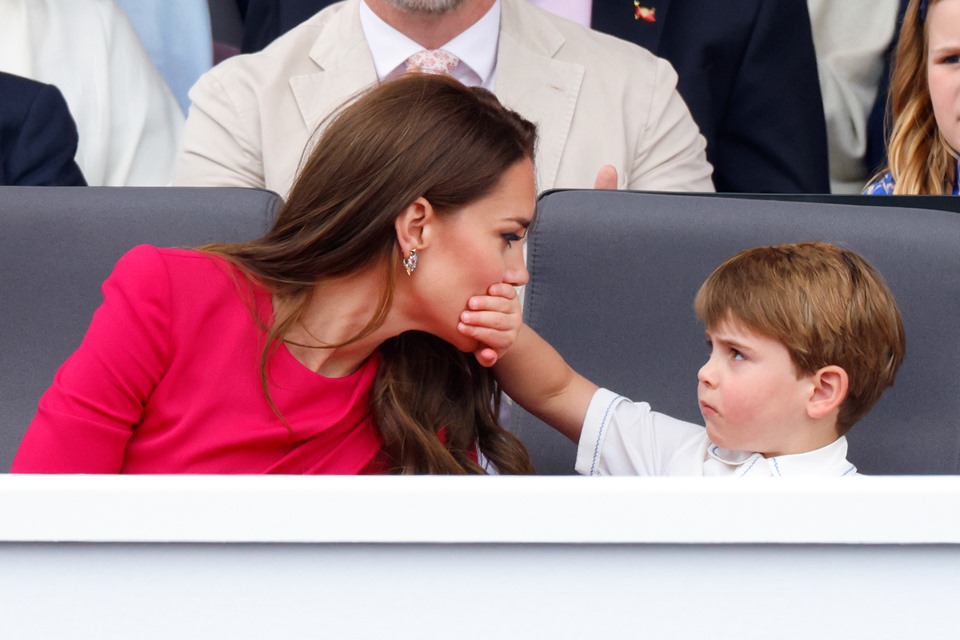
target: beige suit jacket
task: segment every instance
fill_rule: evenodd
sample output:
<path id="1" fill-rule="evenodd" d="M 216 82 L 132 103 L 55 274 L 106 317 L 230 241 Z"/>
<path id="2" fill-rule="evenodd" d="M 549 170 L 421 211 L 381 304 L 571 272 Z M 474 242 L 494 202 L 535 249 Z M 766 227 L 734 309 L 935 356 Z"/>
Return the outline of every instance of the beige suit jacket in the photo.
<path id="1" fill-rule="evenodd" d="M 635 45 L 576 25 L 520 0 L 503 0 L 494 91 L 503 103 L 538 124 L 540 138 L 535 162 L 539 189 L 592 187 L 597 172 L 604 163 L 617 167 L 620 188 L 677 191 L 713 191 L 704 140 L 676 88 L 676 75 L 670 64 Z M 373 61 L 360 24 L 357 0 L 348 0 L 325 9 L 260 52 L 228 59 L 203 76 L 190 92 L 191 104 L 173 182 L 179 185 L 264 187 L 286 197 L 319 122 L 346 99 L 377 82 Z"/>

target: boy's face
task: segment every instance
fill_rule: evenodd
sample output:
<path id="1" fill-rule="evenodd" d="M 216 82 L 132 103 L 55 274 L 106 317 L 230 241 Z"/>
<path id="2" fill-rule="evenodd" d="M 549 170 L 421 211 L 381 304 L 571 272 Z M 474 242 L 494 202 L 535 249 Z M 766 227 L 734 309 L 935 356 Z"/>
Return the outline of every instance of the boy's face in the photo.
<path id="1" fill-rule="evenodd" d="M 810 375 L 797 378 L 797 371 L 785 346 L 777 340 L 755 332 L 731 317 L 706 330 L 711 355 L 698 374 L 698 398 L 710 440 L 724 449 L 763 453 L 766 457 L 808 451 L 807 402 L 814 390 Z"/>
<path id="2" fill-rule="evenodd" d="M 928 54 L 926 69 L 929 89 L 936 122 L 940 132 L 953 150 L 960 149 L 960 0 L 942 0 L 929 4 L 927 16 Z"/>

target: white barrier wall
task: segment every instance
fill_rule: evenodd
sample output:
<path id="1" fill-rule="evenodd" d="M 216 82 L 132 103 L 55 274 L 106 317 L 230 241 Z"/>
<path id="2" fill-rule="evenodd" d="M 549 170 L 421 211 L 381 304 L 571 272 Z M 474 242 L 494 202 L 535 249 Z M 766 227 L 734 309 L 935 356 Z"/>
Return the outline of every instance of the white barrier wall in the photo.
<path id="1" fill-rule="evenodd" d="M 360 477 L 45 476 L 0 476 L 0 638 L 635 638 L 958 638 L 957 604 L 960 589 L 960 477 L 898 477 L 746 480 L 547 477 L 524 478 Z"/>

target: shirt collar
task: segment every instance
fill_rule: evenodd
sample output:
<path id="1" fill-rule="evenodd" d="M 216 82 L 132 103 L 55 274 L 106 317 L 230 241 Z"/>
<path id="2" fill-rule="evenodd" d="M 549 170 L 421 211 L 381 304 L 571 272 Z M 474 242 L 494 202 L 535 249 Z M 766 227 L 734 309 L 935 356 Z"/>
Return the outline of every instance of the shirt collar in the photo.
<path id="1" fill-rule="evenodd" d="M 496 0 L 488 12 L 467 29 L 445 44 L 441 48 L 457 56 L 462 63 L 451 74 L 465 84 L 491 88 L 496 64 L 501 12 L 500 0 Z M 378 78 L 383 80 L 403 71 L 406 59 L 424 48 L 381 19 L 362 1 L 359 8 L 361 26 L 372 55 Z"/>
<path id="2" fill-rule="evenodd" d="M 856 474 L 856 467 L 846 459 L 848 445 L 845 437 L 842 436 L 835 441 L 819 449 L 803 453 L 764 458 L 761 454 L 723 449 L 713 443 L 709 446 L 707 452 L 710 457 L 724 464 L 740 468 L 734 474 L 742 477 L 749 476 L 850 476 Z"/>

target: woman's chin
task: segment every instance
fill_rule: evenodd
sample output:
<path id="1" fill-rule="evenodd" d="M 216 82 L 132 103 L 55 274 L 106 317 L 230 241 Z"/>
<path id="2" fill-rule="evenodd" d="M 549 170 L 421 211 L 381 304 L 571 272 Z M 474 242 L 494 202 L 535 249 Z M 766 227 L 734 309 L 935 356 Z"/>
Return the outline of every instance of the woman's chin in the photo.
<path id="1" fill-rule="evenodd" d="M 465 353 L 472 353 L 479 349 L 481 346 L 479 342 L 471 338 L 465 338 L 459 343 L 454 345 L 457 349 Z"/>
<path id="2" fill-rule="evenodd" d="M 448 343 L 460 351 L 467 353 L 471 353 L 480 348 L 480 343 L 474 338 L 465 335 L 458 330 L 456 326 L 450 327 L 444 326 L 439 330 L 433 331 L 425 330 Z"/>
<path id="3" fill-rule="evenodd" d="M 459 333 L 444 339 L 460 351 L 466 353 L 471 353 L 480 348 L 480 343 L 475 339 Z"/>

